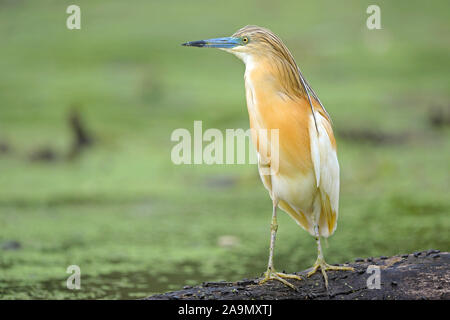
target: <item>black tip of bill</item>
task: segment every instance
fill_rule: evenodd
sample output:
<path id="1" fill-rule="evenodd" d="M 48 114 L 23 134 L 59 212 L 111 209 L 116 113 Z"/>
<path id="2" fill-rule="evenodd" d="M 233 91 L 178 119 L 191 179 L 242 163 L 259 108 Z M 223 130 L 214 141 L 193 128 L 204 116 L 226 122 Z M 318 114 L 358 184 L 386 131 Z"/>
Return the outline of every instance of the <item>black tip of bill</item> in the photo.
<path id="1" fill-rule="evenodd" d="M 203 47 L 208 43 L 202 40 L 199 41 L 194 41 L 183 43 L 182 46 L 186 46 L 199 47 Z"/>

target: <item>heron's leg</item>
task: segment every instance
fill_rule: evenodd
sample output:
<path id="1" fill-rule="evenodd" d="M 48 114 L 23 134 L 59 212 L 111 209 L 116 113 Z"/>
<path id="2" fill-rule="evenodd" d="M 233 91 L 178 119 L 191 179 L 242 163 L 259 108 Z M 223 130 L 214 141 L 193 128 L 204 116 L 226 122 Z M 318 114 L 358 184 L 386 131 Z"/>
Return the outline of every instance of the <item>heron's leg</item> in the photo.
<path id="1" fill-rule="evenodd" d="M 343 271 L 353 271 L 355 270 L 351 267 L 339 266 L 333 266 L 326 263 L 324 259 L 322 250 L 320 237 L 318 225 L 316 224 L 314 228 L 314 232 L 317 244 L 318 250 L 318 256 L 316 261 L 312 269 L 307 275 L 309 277 L 315 273 L 316 273 L 319 268 L 320 268 L 324 278 L 326 287 L 328 290 L 328 278 L 326 272 L 326 271 L 330 270 Z"/>
<path id="2" fill-rule="evenodd" d="M 270 271 L 274 269 L 273 262 L 274 246 L 275 248 L 276 234 L 278 229 L 277 216 L 277 205 L 274 201 L 273 206 L 273 211 L 270 230 L 271 230 L 270 248 L 268 266 L 268 271 Z"/>
<path id="3" fill-rule="evenodd" d="M 271 225 L 271 233 L 270 250 L 269 255 L 268 268 L 264 275 L 264 278 L 258 283 L 262 284 L 270 280 L 277 280 L 290 287 L 295 290 L 295 288 L 292 284 L 284 279 L 293 279 L 302 280 L 302 277 L 292 274 L 288 274 L 277 272 L 275 271 L 273 263 L 273 259 L 276 236 L 278 227 L 277 220 L 277 203 L 275 200 L 273 203 L 273 211 Z"/>

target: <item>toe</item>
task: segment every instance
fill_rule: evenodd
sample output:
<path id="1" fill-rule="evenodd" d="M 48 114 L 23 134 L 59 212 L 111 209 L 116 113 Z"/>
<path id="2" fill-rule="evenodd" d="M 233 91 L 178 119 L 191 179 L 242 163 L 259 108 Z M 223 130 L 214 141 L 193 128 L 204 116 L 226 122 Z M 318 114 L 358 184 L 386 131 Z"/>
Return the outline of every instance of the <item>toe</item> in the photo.
<path id="1" fill-rule="evenodd" d="M 293 274 L 277 273 L 276 274 L 276 275 L 282 278 L 289 279 L 295 279 L 300 281 L 303 280 L 300 276 Z"/>
<path id="2" fill-rule="evenodd" d="M 328 265 L 328 263 L 325 267 L 326 270 L 341 271 L 355 271 L 354 268 L 345 266 L 338 266 Z"/>
<path id="3" fill-rule="evenodd" d="M 311 277 L 312 275 L 316 273 L 319 267 L 319 265 L 315 265 L 311 271 L 309 273 L 308 271 L 307 277 Z"/>
<path id="4" fill-rule="evenodd" d="M 269 272 L 269 271 L 265 273 L 264 277 L 259 283 L 260 285 L 265 283 L 270 280 L 276 280 L 281 282 L 285 285 L 293 289 L 293 290 L 297 290 L 294 285 L 293 285 L 289 282 L 287 280 L 283 279 L 283 276 L 294 276 L 295 278 L 295 275 L 288 275 L 280 273 L 274 272 Z"/>

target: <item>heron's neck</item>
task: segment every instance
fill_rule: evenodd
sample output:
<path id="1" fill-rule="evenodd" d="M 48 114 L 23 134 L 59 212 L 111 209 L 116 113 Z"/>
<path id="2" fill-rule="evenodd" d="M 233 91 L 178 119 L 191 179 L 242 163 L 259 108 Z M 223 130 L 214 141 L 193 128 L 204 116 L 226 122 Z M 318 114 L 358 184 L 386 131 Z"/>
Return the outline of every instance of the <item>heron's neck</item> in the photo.
<path id="1" fill-rule="evenodd" d="M 263 90 L 267 94 L 273 93 L 279 95 L 284 95 L 293 99 L 304 94 L 299 82 L 297 67 L 291 65 L 279 57 L 275 56 L 264 56 L 244 55 L 240 57 L 246 65 L 245 78 L 246 86 L 249 86 L 258 91 Z"/>

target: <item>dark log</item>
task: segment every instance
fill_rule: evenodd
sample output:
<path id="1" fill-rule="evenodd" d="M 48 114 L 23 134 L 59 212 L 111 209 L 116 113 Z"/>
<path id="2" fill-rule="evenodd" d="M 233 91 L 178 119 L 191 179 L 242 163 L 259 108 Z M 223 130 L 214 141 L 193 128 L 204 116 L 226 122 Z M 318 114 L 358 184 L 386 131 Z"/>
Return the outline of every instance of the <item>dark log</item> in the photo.
<path id="1" fill-rule="evenodd" d="M 304 281 L 290 280 L 297 290 L 293 290 L 277 281 L 270 281 L 262 285 L 258 284 L 259 279 L 246 279 L 235 282 L 209 282 L 193 287 L 185 287 L 183 290 L 150 296 L 146 299 L 154 300 L 181 299 L 189 300 L 206 299 L 232 300 L 311 299 L 361 300 L 408 299 L 450 299 L 450 253 L 437 250 L 430 250 L 397 256 L 360 259 L 355 259 L 354 263 L 347 264 L 354 268 L 355 272 L 343 271 L 328 271 L 329 287 L 327 292 L 320 271 L 309 278 L 305 277 L 309 270 L 296 273 L 304 278 Z M 367 280 L 375 273 L 367 273 L 370 265 L 379 266 L 380 274 L 380 289 L 368 289 Z"/>

